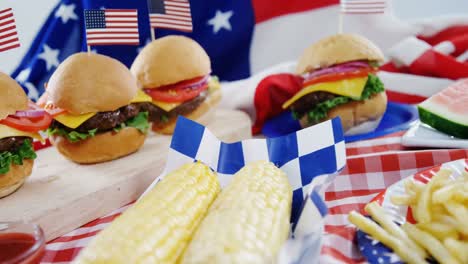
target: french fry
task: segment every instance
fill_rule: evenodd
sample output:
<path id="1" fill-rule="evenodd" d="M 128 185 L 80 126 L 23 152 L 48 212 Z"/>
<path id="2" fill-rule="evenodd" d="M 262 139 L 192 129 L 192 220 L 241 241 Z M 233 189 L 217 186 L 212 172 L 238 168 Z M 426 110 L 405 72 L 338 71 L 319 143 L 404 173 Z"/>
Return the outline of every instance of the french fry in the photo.
<path id="1" fill-rule="evenodd" d="M 464 242 L 458 241 L 452 238 L 448 238 L 444 240 L 444 245 L 452 255 L 453 255 L 462 263 L 468 263 L 468 242 Z"/>
<path id="2" fill-rule="evenodd" d="M 365 207 L 365 211 L 370 214 L 373 219 L 378 223 L 389 233 L 398 239 L 402 241 L 409 247 L 415 251 L 415 253 L 419 255 L 423 259 L 427 257 L 425 250 L 418 245 L 396 224 L 388 217 L 383 209 L 377 202 L 374 202 L 369 204 Z"/>
<path id="3" fill-rule="evenodd" d="M 435 216 L 440 215 L 447 215 L 448 213 L 448 212 L 444 206 L 440 204 L 436 204 L 438 205 L 432 205 L 431 209 L 430 207 L 431 213 L 431 215 L 435 217 Z"/>
<path id="4" fill-rule="evenodd" d="M 409 223 L 405 223 L 400 227 L 406 231 L 409 236 L 421 246 L 430 252 L 433 257 L 440 263 L 449 264 L 461 264 L 444 246 L 442 243 L 429 233 L 421 230 L 415 226 Z"/>
<path id="5" fill-rule="evenodd" d="M 458 235 L 463 235 L 468 236 L 468 233 L 464 233 L 466 228 L 465 229 L 464 224 L 459 223 L 456 219 L 451 216 L 447 215 L 440 215 L 436 216 L 435 220 L 439 222 L 453 226 L 460 234 Z"/>
<path id="6" fill-rule="evenodd" d="M 461 228 L 460 232 L 465 233 L 463 234 L 468 234 L 468 225 L 466 225 L 466 221 L 468 220 L 468 208 L 460 203 L 449 202 L 444 204 L 444 205 L 447 210 L 454 218 L 458 223 L 459 228 Z"/>
<path id="7" fill-rule="evenodd" d="M 355 225 L 360 229 L 374 238 L 378 240 L 395 251 L 402 260 L 406 262 L 411 264 L 413 263 L 417 264 L 424 263 L 428 263 L 425 259 L 420 257 L 412 248 L 407 247 L 405 243 L 389 234 L 388 232 L 371 220 L 354 211 L 352 211 L 348 216 L 348 220 Z"/>
<path id="8" fill-rule="evenodd" d="M 451 170 L 441 169 L 436 175 L 432 177 L 431 181 L 428 182 L 423 190 L 422 189 L 421 195 L 414 211 L 414 216 L 418 222 L 427 223 L 431 221 L 432 217 L 430 208 L 432 204 L 431 193 L 432 189 L 437 186 L 442 182 L 447 179 L 448 179 L 451 174 Z"/>
<path id="9" fill-rule="evenodd" d="M 416 200 L 413 195 L 406 194 L 404 195 L 396 196 L 392 196 L 391 198 L 391 202 L 396 205 L 410 205 L 414 204 Z"/>
<path id="10" fill-rule="evenodd" d="M 462 190 L 454 194 L 453 195 L 453 200 L 455 200 L 457 202 L 461 202 L 465 204 L 465 207 L 468 200 L 468 191 L 467 191 Z"/>
<path id="11" fill-rule="evenodd" d="M 421 182 L 413 180 L 414 179 L 409 179 L 405 181 L 405 190 L 411 192 L 418 194 L 424 189 L 425 185 L 426 184 L 421 183 Z"/>
<path id="12" fill-rule="evenodd" d="M 433 222 L 429 223 L 420 223 L 416 224 L 417 227 L 432 234 L 435 237 L 441 241 L 442 241 L 446 238 L 451 238 L 458 239 L 459 237 L 457 229 L 452 225 L 444 223 L 438 222 Z"/>
<path id="13" fill-rule="evenodd" d="M 445 186 L 439 189 L 432 194 L 432 203 L 437 204 L 445 203 L 451 199 L 455 193 L 459 191 L 462 187 L 459 183 L 458 185 L 457 182 L 452 182 L 454 183 Z"/>

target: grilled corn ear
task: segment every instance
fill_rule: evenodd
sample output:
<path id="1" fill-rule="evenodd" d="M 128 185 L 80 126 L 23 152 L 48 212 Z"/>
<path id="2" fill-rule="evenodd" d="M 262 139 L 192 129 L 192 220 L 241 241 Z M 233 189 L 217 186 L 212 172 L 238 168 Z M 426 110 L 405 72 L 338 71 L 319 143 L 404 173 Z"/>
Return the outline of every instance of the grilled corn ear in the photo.
<path id="1" fill-rule="evenodd" d="M 220 190 L 217 175 L 205 165 L 200 163 L 192 163 L 185 165 L 169 174 L 139 201 L 125 212 L 100 233 L 95 238 L 82 252 L 77 259 L 75 263 L 175 263 L 180 257 L 198 225 L 205 215 Z"/>

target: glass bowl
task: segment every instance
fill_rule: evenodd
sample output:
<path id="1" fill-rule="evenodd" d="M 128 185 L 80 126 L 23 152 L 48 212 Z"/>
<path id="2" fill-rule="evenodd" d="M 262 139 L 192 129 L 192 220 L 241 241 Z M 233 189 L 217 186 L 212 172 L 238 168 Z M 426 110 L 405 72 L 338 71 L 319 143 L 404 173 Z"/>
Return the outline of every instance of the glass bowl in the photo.
<path id="1" fill-rule="evenodd" d="M 40 263 L 42 257 L 44 253 L 45 245 L 45 238 L 42 229 L 36 224 L 20 222 L 0 222 L 0 263 L 5 264 L 33 264 Z"/>

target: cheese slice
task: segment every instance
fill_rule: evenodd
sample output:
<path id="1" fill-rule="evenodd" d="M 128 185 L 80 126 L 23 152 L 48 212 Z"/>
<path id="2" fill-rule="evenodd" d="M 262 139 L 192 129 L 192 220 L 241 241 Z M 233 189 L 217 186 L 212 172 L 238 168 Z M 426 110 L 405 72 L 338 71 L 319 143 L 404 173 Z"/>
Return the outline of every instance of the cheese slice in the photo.
<path id="1" fill-rule="evenodd" d="M 152 98 L 141 90 L 138 90 L 137 94 L 136 95 L 131 101 L 131 103 L 149 102 L 153 101 L 152 100 Z"/>
<path id="2" fill-rule="evenodd" d="M 18 130 L 5 125 L 0 124 L 0 139 L 6 138 L 8 137 L 25 136 L 30 137 L 36 139 L 40 141 L 43 141 L 43 139 L 40 135 L 39 133 L 32 133 Z"/>
<path id="3" fill-rule="evenodd" d="M 167 112 L 168 112 L 182 104 L 183 103 L 177 103 L 179 102 L 172 103 L 160 101 L 157 101 L 153 100 L 152 103 Z"/>
<path id="4" fill-rule="evenodd" d="M 304 88 L 297 93 L 290 99 L 283 104 L 283 109 L 287 108 L 292 104 L 304 96 L 313 92 L 321 91 L 343 96 L 349 97 L 357 100 L 360 99 L 366 83 L 368 78 L 369 77 L 364 77 L 360 78 L 356 78 L 343 80 L 332 82 L 327 82 L 315 84 L 309 86 Z"/>
<path id="5" fill-rule="evenodd" d="M 182 102 L 169 102 L 159 101 L 153 100 L 152 103 L 162 109 L 167 112 L 169 112 L 175 108 L 184 103 Z M 219 81 L 215 78 L 211 77 L 208 81 L 209 90 L 212 91 L 219 89 L 220 89 L 220 85 Z M 145 94 L 147 96 L 150 98 L 152 98 L 151 97 Z"/>
<path id="6" fill-rule="evenodd" d="M 73 129 L 76 128 L 89 119 L 95 115 L 97 114 L 95 113 L 90 113 L 78 115 L 74 115 L 69 113 L 63 113 L 53 118 L 62 124 L 68 127 Z"/>

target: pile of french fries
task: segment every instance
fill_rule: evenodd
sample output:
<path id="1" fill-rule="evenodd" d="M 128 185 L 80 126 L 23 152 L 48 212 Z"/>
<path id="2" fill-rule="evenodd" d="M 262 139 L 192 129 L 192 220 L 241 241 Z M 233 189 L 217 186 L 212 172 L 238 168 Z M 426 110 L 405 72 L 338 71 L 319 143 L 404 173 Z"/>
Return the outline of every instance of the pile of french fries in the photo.
<path id="1" fill-rule="evenodd" d="M 428 263 L 426 259 L 433 258 L 440 263 L 453 264 L 468 263 L 468 173 L 464 172 L 462 176 L 454 178 L 451 170 L 442 169 L 426 184 L 409 179 L 404 182 L 405 194 L 391 197 L 392 203 L 396 205 L 405 205 L 411 207 L 416 224 L 406 222 L 399 226 L 390 218 L 382 207 L 376 201 L 365 206 L 365 211 L 371 216 L 374 221 L 354 211 L 349 214 L 348 220 L 360 229 L 393 250 L 404 261 L 408 263 Z"/>

